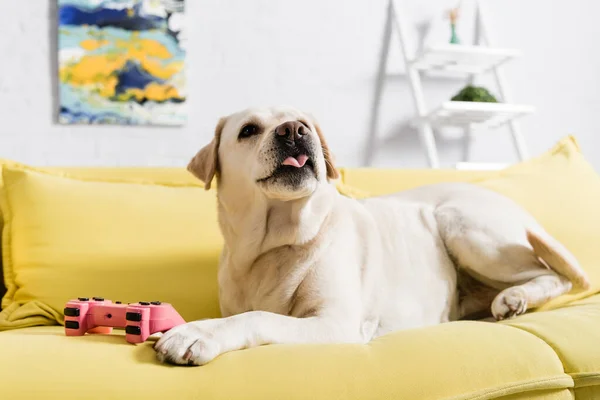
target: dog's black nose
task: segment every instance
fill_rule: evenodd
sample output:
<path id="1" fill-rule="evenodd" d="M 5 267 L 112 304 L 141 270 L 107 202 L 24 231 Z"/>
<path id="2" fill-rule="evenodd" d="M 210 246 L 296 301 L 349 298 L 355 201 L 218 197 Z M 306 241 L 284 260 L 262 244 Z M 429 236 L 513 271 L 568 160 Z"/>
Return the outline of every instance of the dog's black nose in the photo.
<path id="1" fill-rule="evenodd" d="M 308 132 L 308 130 L 305 125 L 298 121 L 289 121 L 280 125 L 275 129 L 275 133 L 278 139 L 291 146 L 295 144 L 295 140 L 296 141 L 303 138 Z"/>

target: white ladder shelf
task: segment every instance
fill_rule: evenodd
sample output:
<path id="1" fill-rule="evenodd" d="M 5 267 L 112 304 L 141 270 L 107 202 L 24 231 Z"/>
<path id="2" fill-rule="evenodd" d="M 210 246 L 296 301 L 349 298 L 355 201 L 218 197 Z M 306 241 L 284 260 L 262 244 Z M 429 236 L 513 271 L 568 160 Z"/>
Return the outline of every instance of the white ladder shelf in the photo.
<path id="1" fill-rule="evenodd" d="M 440 163 L 433 129 L 450 126 L 464 128 L 463 147 L 463 162 L 468 161 L 470 146 L 474 131 L 481 128 L 494 128 L 507 124 L 510 131 L 514 147 L 520 161 L 528 158 L 528 150 L 516 119 L 535 111 L 531 105 L 510 104 L 504 76 L 500 67 L 521 54 L 518 50 L 491 48 L 479 1 L 475 0 L 475 20 L 474 45 L 445 44 L 427 47 L 418 53 L 410 51 L 405 21 L 396 0 L 388 0 L 387 14 L 371 113 L 370 131 L 367 146 L 365 164 L 371 165 L 377 145 L 377 135 L 382 94 L 388 77 L 387 64 L 392 35 L 396 33 L 399 39 L 407 77 L 415 107 L 416 115 L 411 122 L 418 130 L 422 144 L 425 150 L 428 163 L 431 168 L 440 168 Z M 472 84 L 477 76 L 489 72 L 494 76 L 499 96 L 499 103 L 448 101 L 431 110 L 426 107 L 425 98 L 421 82 L 422 76 L 441 74 L 466 78 L 467 83 Z"/>

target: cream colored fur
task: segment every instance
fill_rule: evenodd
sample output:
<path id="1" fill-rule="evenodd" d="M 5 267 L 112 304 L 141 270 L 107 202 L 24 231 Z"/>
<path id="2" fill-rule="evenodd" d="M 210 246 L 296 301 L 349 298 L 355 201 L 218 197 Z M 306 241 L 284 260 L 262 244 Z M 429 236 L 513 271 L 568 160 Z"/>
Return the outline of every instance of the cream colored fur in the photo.
<path id="1" fill-rule="evenodd" d="M 527 213 L 512 201 L 493 192 L 467 184 L 443 184 L 427 186 L 391 195 L 359 201 L 342 196 L 336 191 L 333 180 L 338 176 L 328 148 L 316 123 L 310 116 L 291 107 L 246 110 L 221 119 L 213 140 L 190 161 L 189 170 L 209 186 L 216 175 L 220 227 L 225 240 L 218 273 L 222 318 L 192 322 L 167 331 L 155 345 L 159 359 L 178 364 L 203 365 L 225 352 L 267 344 L 288 343 L 365 343 L 376 337 L 396 330 L 428 326 L 459 319 L 469 314 L 489 310 L 496 319 L 510 318 L 571 290 L 573 286 L 584 289 L 588 286 L 587 277 L 571 253 L 552 237 Z M 316 150 L 312 156 L 315 173 L 292 189 L 284 180 L 267 178 L 282 164 L 274 155 L 274 130 L 285 121 L 303 121 L 310 130 L 306 139 Z M 261 128 L 259 134 L 246 141 L 238 138 L 240 130 L 250 122 Z"/>

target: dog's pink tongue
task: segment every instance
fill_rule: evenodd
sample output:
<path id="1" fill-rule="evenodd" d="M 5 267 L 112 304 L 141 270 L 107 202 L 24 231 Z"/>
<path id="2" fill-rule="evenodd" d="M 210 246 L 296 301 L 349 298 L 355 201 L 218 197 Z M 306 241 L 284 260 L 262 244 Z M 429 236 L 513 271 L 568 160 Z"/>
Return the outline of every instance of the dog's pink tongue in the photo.
<path id="1" fill-rule="evenodd" d="M 308 156 L 304 155 L 299 155 L 297 158 L 293 157 L 289 157 L 284 160 L 282 164 L 282 165 L 286 165 L 293 166 L 299 168 L 303 167 L 308 159 Z"/>

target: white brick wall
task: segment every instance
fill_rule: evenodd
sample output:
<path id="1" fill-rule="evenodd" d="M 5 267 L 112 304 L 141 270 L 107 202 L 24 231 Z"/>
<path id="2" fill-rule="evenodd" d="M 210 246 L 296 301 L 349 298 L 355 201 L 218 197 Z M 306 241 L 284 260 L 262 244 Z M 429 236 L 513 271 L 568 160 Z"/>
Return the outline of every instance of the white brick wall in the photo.
<path id="1" fill-rule="evenodd" d="M 213 126 L 220 115 L 251 105 L 288 103 L 317 114 L 341 165 L 361 164 L 385 6 L 385 0 L 188 0 L 190 48 L 188 62 L 190 120 L 185 128 L 59 126 L 54 124 L 56 83 L 55 0 L 0 0 L 2 12 L 0 26 L 0 156 L 40 165 L 184 165 L 198 147 L 209 140 Z M 600 168 L 600 133 L 596 128 L 596 116 L 600 110 L 600 48 L 597 43 L 600 32 L 597 16 L 600 12 L 600 3 L 589 0 L 547 2 L 543 0 L 486 2 L 496 42 L 501 45 L 522 47 L 525 57 L 507 69 L 507 75 L 515 81 L 513 93 L 517 99 L 538 106 L 538 114 L 523 121 L 528 140 L 534 154 L 541 152 L 564 134 L 573 133 L 579 137 L 589 158 Z M 424 166 L 424 160 L 414 136 L 392 141 L 378 158 L 377 165 L 400 166 Z M 382 133 L 390 134 L 412 109 L 405 82 L 396 82 L 385 98 Z M 499 131 L 477 139 L 473 154 L 477 161 L 513 161 L 509 137 Z M 456 88 L 455 84 L 439 82 L 426 86 L 434 92 L 433 100 L 447 98 Z M 459 146 L 442 144 L 443 161 L 457 161 Z M 428 0 L 428 7 L 442 0 Z"/>

